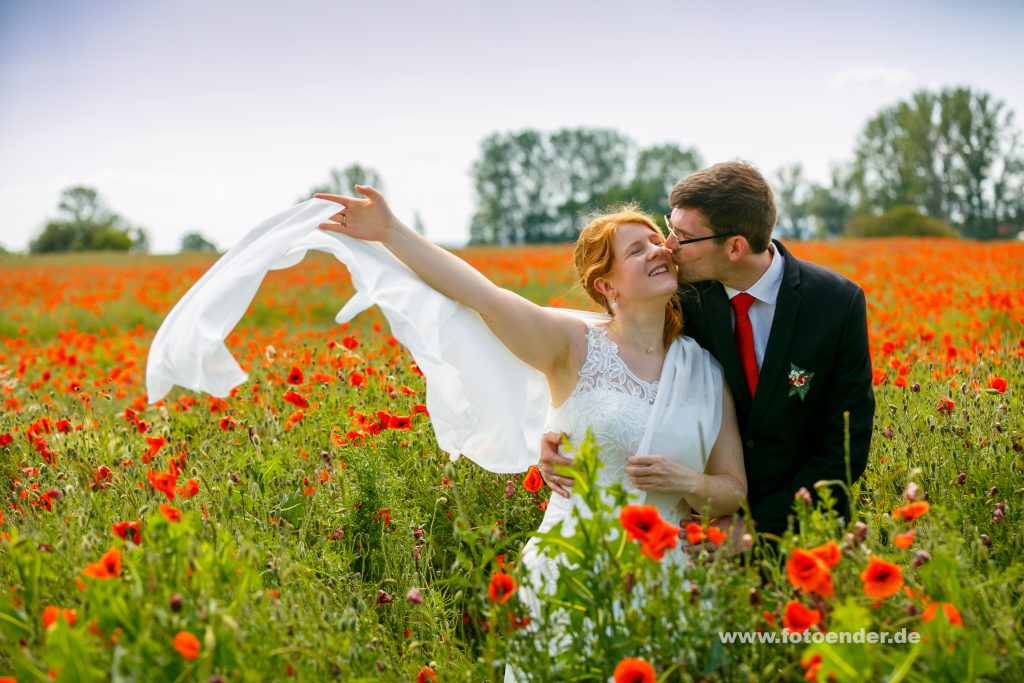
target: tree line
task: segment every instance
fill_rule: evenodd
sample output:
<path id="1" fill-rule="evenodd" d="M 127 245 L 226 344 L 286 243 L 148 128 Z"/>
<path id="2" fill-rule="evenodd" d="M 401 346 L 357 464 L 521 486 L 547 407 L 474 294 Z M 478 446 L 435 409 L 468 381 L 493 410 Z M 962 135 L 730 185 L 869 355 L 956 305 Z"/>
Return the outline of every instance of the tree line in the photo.
<path id="1" fill-rule="evenodd" d="M 904 224 L 904 229 L 930 234 L 957 233 L 976 240 L 1009 237 L 1024 229 L 1024 159 L 1014 113 L 1001 101 L 988 94 L 957 86 L 937 92 L 922 91 L 879 112 L 866 123 L 856 142 L 851 162 L 833 166 L 827 184 L 807 182 L 799 163 L 781 169 L 773 183 L 780 209 L 779 227 L 799 236 L 871 235 L 888 225 Z"/>
<path id="2" fill-rule="evenodd" d="M 858 237 L 896 234 L 954 236 L 983 239 L 1013 236 L 1024 229 L 1024 157 L 1012 110 L 991 95 L 959 86 L 935 92 L 922 91 L 879 112 L 863 126 L 848 164 L 834 164 L 825 183 L 808 181 L 801 163 L 785 166 L 769 177 L 779 208 L 778 235 L 800 238 Z M 572 240 L 582 215 L 630 199 L 655 216 L 668 210 L 667 197 L 672 184 L 704 164 L 697 150 L 669 144 L 639 150 L 617 131 L 576 128 L 546 134 L 531 129 L 488 136 L 472 169 L 477 207 L 470 228 L 471 242 L 504 244 Z"/>
<path id="3" fill-rule="evenodd" d="M 884 109 L 867 121 L 856 141 L 851 161 L 832 165 L 827 182 L 809 181 L 800 163 L 781 167 L 770 178 L 780 211 L 777 233 L 784 237 L 813 238 L 899 234 L 962 236 L 975 239 L 1010 237 L 1024 229 L 1024 158 L 1014 112 L 992 95 L 962 86 L 934 92 L 923 90 Z M 654 216 L 666 212 L 668 194 L 674 183 L 705 164 L 697 149 L 670 143 L 639 148 L 627 135 L 613 129 L 567 128 L 552 132 L 525 130 L 493 134 L 485 139 L 471 170 L 476 204 L 469 228 L 471 244 L 516 244 L 573 240 L 589 212 L 632 201 Z M 95 189 L 79 186 L 65 190 L 57 207 L 63 214 L 49 221 L 30 245 L 30 253 L 91 250 L 148 250 L 148 240 L 144 229 L 132 226 L 105 206 Z M 300 202 L 317 192 L 348 194 L 355 183 L 384 187 L 379 173 L 358 163 L 330 171 L 328 180 L 299 197 Z M 197 232 L 182 237 L 181 251 L 216 250 L 216 246 Z M 421 233 L 424 227 L 417 213 L 413 224 Z"/>

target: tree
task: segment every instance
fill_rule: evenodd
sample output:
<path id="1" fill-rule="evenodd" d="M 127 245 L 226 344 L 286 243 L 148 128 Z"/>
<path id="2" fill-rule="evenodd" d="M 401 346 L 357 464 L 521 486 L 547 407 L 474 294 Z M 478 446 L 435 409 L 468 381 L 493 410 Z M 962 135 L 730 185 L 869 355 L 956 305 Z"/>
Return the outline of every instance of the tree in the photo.
<path id="1" fill-rule="evenodd" d="M 471 221 L 470 230 L 470 243 L 498 243 L 502 244 L 550 241 L 550 236 L 555 230 L 556 191 L 565 190 L 556 186 L 551 171 L 554 166 L 553 154 L 544 134 L 534 130 L 524 130 L 519 132 L 506 134 L 494 133 L 483 141 L 481 158 L 474 162 L 471 172 L 477 196 L 477 209 Z"/>
<path id="2" fill-rule="evenodd" d="M 549 136 L 552 163 L 549 167 L 552 196 L 556 224 L 546 237 L 557 240 L 574 240 L 580 226 L 580 219 L 594 199 L 623 181 L 633 143 L 616 130 L 575 128 L 560 130 Z"/>
<path id="3" fill-rule="evenodd" d="M 148 249 L 148 237 L 141 228 L 132 228 L 119 216 L 106 207 L 95 189 L 83 185 L 64 189 L 57 208 L 65 215 L 48 221 L 44 228 L 29 246 L 30 253 L 40 253 L 102 250 L 125 251 L 132 250 L 143 251 Z"/>
<path id="4" fill-rule="evenodd" d="M 218 252 L 217 247 L 198 232 L 193 232 L 183 235 L 180 246 L 180 252 Z"/>
<path id="5" fill-rule="evenodd" d="M 812 183 L 809 195 L 804 205 L 807 216 L 816 222 L 816 236 L 820 238 L 838 237 L 844 233 L 847 223 L 853 214 L 853 189 L 849 171 L 841 166 L 836 165 L 831 168 L 829 186 Z"/>
<path id="6" fill-rule="evenodd" d="M 369 185 L 384 194 L 384 185 L 381 177 L 374 169 L 354 163 L 340 170 L 333 168 L 329 172 L 330 178 L 327 182 L 313 187 L 307 194 L 299 198 L 299 202 L 307 200 L 315 194 L 322 193 L 351 196 L 355 192 L 354 185 Z"/>
<path id="7" fill-rule="evenodd" d="M 641 149 L 637 156 L 632 180 L 627 185 L 616 187 L 605 193 L 600 202 L 601 206 L 613 206 L 617 204 L 635 202 L 643 212 L 659 216 L 669 211 L 669 197 L 672 187 L 680 180 L 704 165 L 699 154 L 694 148 L 683 148 L 670 142 Z"/>
<path id="8" fill-rule="evenodd" d="M 701 164 L 697 151 L 670 144 L 658 145 L 638 151 L 629 138 L 614 130 L 573 128 L 547 134 L 534 130 L 493 134 L 483 141 L 480 158 L 474 163 L 472 174 L 476 191 L 477 208 L 471 223 L 471 242 L 504 244 L 574 240 L 587 212 L 635 200 L 646 212 L 660 215 L 666 211 L 668 194 L 674 184 Z"/>
<path id="9" fill-rule="evenodd" d="M 149 239 L 148 234 L 142 227 L 135 227 L 130 232 L 132 243 L 131 251 L 135 253 L 149 253 Z"/>
<path id="10" fill-rule="evenodd" d="M 887 108 L 868 121 L 857 143 L 852 180 L 859 195 L 862 210 L 887 210 L 900 205 L 914 206 L 931 216 L 943 219 L 959 227 L 965 236 L 984 239 L 995 237 L 999 223 L 1019 223 L 1024 217 L 1024 160 L 1020 146 L 1020 134 L 1014 124 L 1014 113 L 1002 102 L 985 93 L 958 86 L 935 93 L 924 91 L 916 92 L 910 99 Z"/>
<path id="11" fill-rule="evenodd" d="M 810 218 L 807 208 L 807 203 L 811 195 L 812 188 L 809 182 L 804 178 L 802 164 L 797 163 L 781 167 L 776 174 L 775 190 L 778 211 L 777 228 L 780 236 L 788 236 L 800 239 L 809 237 L 812 230 Z"/>

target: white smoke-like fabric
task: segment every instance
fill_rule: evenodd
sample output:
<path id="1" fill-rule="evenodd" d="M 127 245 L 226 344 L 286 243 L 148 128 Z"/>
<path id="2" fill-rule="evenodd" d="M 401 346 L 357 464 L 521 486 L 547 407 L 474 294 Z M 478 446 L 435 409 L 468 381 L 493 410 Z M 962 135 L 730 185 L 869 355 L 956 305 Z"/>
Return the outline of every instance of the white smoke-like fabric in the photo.
<path id="1" fill-rule="evenodd" d="M 262 221 L 217 261 L 170 311 L 153 340 L 147 363 L 147 388 L 150 404 L 162 400 L 175 385 L 223 398 L 248 378 L 223 342 L 244 314 L 268 271 L 296 266 L 310 250 L 330 253 L 348 268 L 356 295 L 341 308 L 335 319 L 340 325 L 376 304 L 388 320 L 393 336 L 408 349 L 426 379 L 426 404 L 439 447 L 455 459 L 463 455 L 489 471 L 500 473 L 523 472 L 538 461 L 540 440 L 550 413 L 550 395 L 544 374 L 524 364 L 502 345 L 478 314 L 430 288 L 380 243 L 367 242 L 317 228 L 338 211 L 338 203 L 313 198 Z M 693 411 L 692 391 L 663 382 L 656 413 L 648 423 L 643 445 L 665 449 L 652 451 L 669 455 L 674 448 L 670 440 L 656 437 L 675 433 L 673 423 L 681 419 L 703 421 Z M 704 431 L 713 444 L 721 409 L 720 390 L 706 393 L 706 404 L 714 434 Z M 666 366 L 699 362 L 692 354 L 669 353 Z M 666 368 L 668 376 L 688 378 L 692 371 L 683 366 Z M 607 320 L 607 316 L 579 311 L 579 317 L 588 322 Z"/>

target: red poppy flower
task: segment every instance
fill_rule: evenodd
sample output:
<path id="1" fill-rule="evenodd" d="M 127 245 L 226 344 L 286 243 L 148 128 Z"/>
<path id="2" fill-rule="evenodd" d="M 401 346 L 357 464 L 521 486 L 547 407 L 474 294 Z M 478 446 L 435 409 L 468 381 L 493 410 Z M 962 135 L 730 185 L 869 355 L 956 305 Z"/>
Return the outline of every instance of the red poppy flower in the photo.
<path id="1" fill-rule="evenodd" d="M 678 540 L 679 528 L 663 522 L 648 534 L 647 539 L 641 544 L 641 553 L 650 559 L 657 561 L 661 561 L 666 551 L 675 548 Z"/>
<path id="2" fill-rule="evenodd" d="M 188 660 L 194 660 L 198 657 L 200 649 L 200 641 L 192 633 L 185 631 L 180 631 L 174 636 L 173 646 L 176 651 L 184 658 Z"/>
<path id="3" fill-rule="evenodd" d="M 651 533 L 664 524 L 655 506 L 645 505 L 625 505 L 620 512 L 620 522 L 630 540 L 645 542 Z"/>
<path id="4" fill-rule="evenodd" d="M 302 370 L 296 366 L 293 366 L 286 380 L 289 384 L 298 385 L 304 383 L 304 376 Z"/>
<path id="5" fill-rule="evenodd" d="M 930 509 L 930 503 L 922 501 L 915 501 L 896 509 L 893 513 L 893 518 L 898 520 L 901 519 L 909 521 L 919 518 Z"/>
<path id="6" fill-rule="evenodd" d="M 169 472 L 157 472 L 150 470 L 146 475 L 153 488 L 164 493 L 169 500 L 175 499 L 175 490 L 177 477 Z"/>
<path id="7" fill-rule="evenodd" d="M 992 376 L 988 382 L 988 388 L 996 391 L 1001 394 L 1006 392 L 1008 387 L 1008 383 L 1006 379 Z"/>
<path id="8" fill-rule="evenodd" d="M 714 526 L 709 526 L 706 533 L 709 541 L 715 545 L 720 546 L 727 539 L 727 532 L 724 531 Z"/>
<path id="9" fill-rule="evenodd" d="M 511 612 L 509 614 L 509 618 L 512 623 L 512 630 L 519 630 L 526 627 L 530 624 L 530 617 L 525 615 L 520 617 Z"/>
<path id="10" fill-rule="evenodd" d="M 366 385 L 366 380 L 365 376 L 361 373 L 354 371 L 350 373 L 349 380 L 350 385 L 354 387 L 361 387 Z"/>
<path id="11" fill-rule="evenodd" d="M 694 522 L 686 524 L 685 530 L 687 534 L 687 542 L 693 545 L 703 542 L 708 537 L 701 525 Z"/>
<path id="12" fill-rule="evenodd" d="M 916 529 L 912 529 L 906 532 L 895 534 L 893 538 L 895 546 L 900 549 L 908 549 L 912 544 L 916 533 Z"/>
<path id="13" fill-rule="evenodd" d="M 389 428 L 399 430 L 411 430 L 411 416 L 391 415 L 389 421 Z"/>
<path id="14" fill-rule="evenodd" d="M 230 415 L 226 415 L 220 419 L 219 424 L 219 428 L 223 431 L 232 431 L 237 427 L 237 423 Z"/>
<path id="15" fill-rule="evenodd" d="M 819 624 L 822 616 L 821 611 L 810 609 L 796 601 L 789 601 L 785 607 L 783 618 L 784 627 L 791 633 L 800 633 Z"/>
<path id="16" fill-rule="evenodd" d="M 955 408 L 955 402 L 951 399 L 947 397 L 944 397 L 939 400 L 937 407 L 938 412 L 944 414 L 951 414 Z"/>
<path id="17" fill-rule="evenodd" d="M 0 447 L 4 447 L 9 445 L 14 442 L 14 437 L 9 433 L 0 434 Z"/>
<path id="18" fill-rule="evenodd" d="M 149 449 L 147 451 L 147 456 L 151 458 L 155 457 L 158 452 L 166 443 L 166 439 L 161 436 L 157 437 L 144 437 L 149 445 Z"/>
<path id="19" fill-rule="evenodd" d="M 930 603 L 925 609 L 922 615 L 922 622 L 929 622 L 933 620 L 939 607 L 941 606 L 946 617 L 950 624 L 960 627 L 963 627 L 962 617 L 957 609 L 952 603 L 944 602 L 940 603 Z"/>
<path id="20" fill-rule="evenodd" d="M 199 483 L 195 479 L 189 478 L 183 487 L 178 487 L 177 492 L 181 495 L 183 499 L 187 500 L 197 495 L 200 489 Z"/>
<path id="21" fill-rule="evenodd" d="M 898 592 L 904 581 L 900 567 L 879 557 L 872 555 L 868 565 L 859 576 L 864 584 L 863 589 L 867 596 L 877 600 L 888 598 Z"/>
<path id="22" fill-rule="evenodd" d="M 437 677 L 436 672 L 428 666 L 424 666 L 417 672 L 417 683 L 426 683 L 429 681 L 436 681 Z"/>
<path id="23" fill-rule="evenodd" d="M 132 541 L 135 545 L 139 545 L 141 541 L 140 525 L 139 521 L 124 521 L 120 522 L 116 522 L 112 524 L 112 529 L 115 534 L 122 539 L 128 540 L 129 534 Z"/>
<path id="24" fill-rule="evenodd" d="M 614 683 L 655 683 L 656 679 L 655 671 L 652 665 L 643 659 L 639 658 L 624 658 L 617 665 L 613 672 L 613 677 Z"/>
<path id="25" fill-rule="evenodd" d="M 61 609 L 56 606 L 50 605 L 43 610 L 42 617 L 44 628 L 48 629 L 53 626 L 59 617 L 63 616 L 66 623 L 73 625 L 77 623 L 77 616 L 73 609 Z"/>
<path id="26" fill-rule="evenodd" d="M 823 561 L 828 568 L 833 568 L 837 565 L 841 558 L 841 549 L 836 542 L 831 540 L 822 545 L 814 548 L 809 551 L 814 556 Z"/>
<path id="27" fill-rule="evenodd" d="M 528 471 L 523 481 L 524 488 L 531 493 L 536 492 L 544 485 L 544 481 L 537 467 L 531 466 Z"/>
<path id="28" fill-rule="evenodd" d="M 809 657 L 801 659 L 801 666 L 805 669 L 804 680 L 815 682 L 817 681 L 817 674 L 823 663 L 823 657 L 820 652 L 816 652 Z"/>
<path id="29" fill-rule="evenodd" d="M 85 576 L 98 579 L 106 579 L 115 577 L 119 575 L 121 570 L 121 554 L 119 549 L 115 546 L 102 556 L 98 562 L 92 563 L 88 563 L 82 574 Z"/>
<path id="30" fill-rule="evenodd" d="M 342 339 L 342 344 L 346 349 L 353 350 L 359 346 L 359 341 L 353 337 L 347 336 Z"/>
<path id="31" fill-rule="evenodd" d="M 490 600 L 499 604 L 504 604 L 510 598 L 516 587 L 514 580 L 509 574 L 502 572 L 495 572 L 491 578 L 489 589 L 489 596 Z"/>
<path id="32" fill-rule="evenodd" d="M 169 522 L 176 523 L 180 522 L 183 517 L 181 511 L 165 503 L 161 503 L 159 507 L 159 511 Z"/>
<path id="33" fill-rule="evenodd" d="M 787 578 L 793 586 L 810 593 L 814 593 L 826 597 L 831 597 L 834 593 L 829 568 L 825 561 L 816 554 L 799 548 L 794 548 L 787 560 L 786 567 Z"/>
<path id="34" fill-rule="evenodd" d="M 306 398 L 301 394 L 295 391 L 290 390 L 285 393 L 283 397 L 285 401 L 299 408 L 307 408 L 309 404 Z"/>
<path id="35" fill-rule="evenodd" d="M 283 426 L 284 431 L 288 431 L 294 427 L 294 425 L 303 420 L 305 416 L 304 412 L 301 410 L 296 410 L 290 415 Z"/>

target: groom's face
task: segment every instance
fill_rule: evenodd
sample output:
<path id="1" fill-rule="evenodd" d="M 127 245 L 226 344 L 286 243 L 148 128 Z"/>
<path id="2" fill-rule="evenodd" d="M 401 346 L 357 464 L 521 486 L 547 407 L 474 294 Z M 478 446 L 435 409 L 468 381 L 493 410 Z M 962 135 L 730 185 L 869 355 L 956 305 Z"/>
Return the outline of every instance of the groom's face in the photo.
<path id="1" fill-rule="evenodd" d="M 678 279 L 682 282 L 695 282 L 721 279 L 723 270 L 730 263 L 724 253 L 724 246 L 717 240 L 711 239 L 685 244 L 679 244 L 688 240 L 714 236 L 714 232 L 708 225 L 701 211 L 690 208 L 674 208 L 670 216 L 671 229 L 666 244 L 678 268 Z"/>

